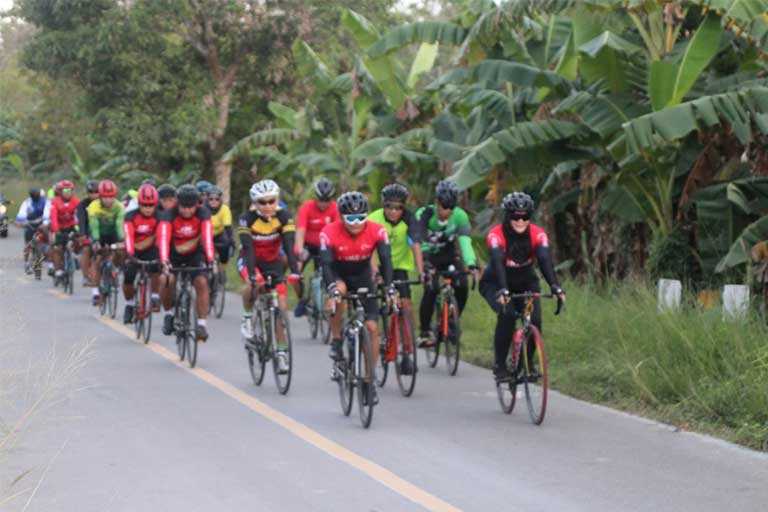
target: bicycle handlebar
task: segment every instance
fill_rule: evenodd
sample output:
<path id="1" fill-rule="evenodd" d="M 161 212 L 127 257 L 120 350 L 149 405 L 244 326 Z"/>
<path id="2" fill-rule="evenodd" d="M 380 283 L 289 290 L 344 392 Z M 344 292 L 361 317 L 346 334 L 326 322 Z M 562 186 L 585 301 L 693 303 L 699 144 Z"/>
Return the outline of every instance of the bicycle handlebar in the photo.
<path id="1" fill-rule="evenodd" d="M 519 293 L 509 294 L 507 296 L 510 300 L 515 299 L 557 299 L 557 304 L 555 312 L 555 315 L 559 315 L 564 309 L 565 305 L 558 295 L 554 294 L 543 294 L 540 292 L 523 292 Z M 504 303 L 506 304 L 502 304 L 502 310 L 505 311 L 509 303 Z"/>

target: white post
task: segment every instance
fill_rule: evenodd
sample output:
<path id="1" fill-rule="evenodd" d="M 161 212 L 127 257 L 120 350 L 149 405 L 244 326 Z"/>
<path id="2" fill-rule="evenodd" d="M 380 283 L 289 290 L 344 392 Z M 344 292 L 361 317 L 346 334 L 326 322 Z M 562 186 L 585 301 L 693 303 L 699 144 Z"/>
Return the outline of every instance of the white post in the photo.
<path id="1" fill-rule="evenodd" d="M 723 291 L 723 313 L 724 319 L 734 320 L 743 319 L 747 314 L 749 307 L 749 287 L 745 285 L 725 285 Z"/>
<path id="2" fill-rule="evenodd" d="M 660 279 L 658 283 L 658 308 L 659 312 L 667 310 L 679 310 L 681 302 L 682 292 L 682 284 L 679 280 L 665 279 Z"/>

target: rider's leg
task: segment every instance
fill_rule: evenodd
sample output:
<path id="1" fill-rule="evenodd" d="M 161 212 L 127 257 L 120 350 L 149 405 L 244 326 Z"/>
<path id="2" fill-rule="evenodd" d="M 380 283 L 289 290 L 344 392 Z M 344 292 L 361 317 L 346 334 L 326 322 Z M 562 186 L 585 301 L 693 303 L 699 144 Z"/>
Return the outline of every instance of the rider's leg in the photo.
<path id="1" fill-rule="evenodd" d="M 329 317 L 329 321 L 332 341 L 331 342 L 330 357 L 333 359 L 339 359 L 343 356 L 342 347 L 341 328 L 347 304 L 343 301 L 339 301 L 335 307 L 335 313 Z M 341 297 L 347 293 L 347 285 L 341 280 L 336 280 L 336 286 Z M 334 297 L 329 297 L 326 309 L 333 312 L 333 305 Z"/>
<path id="2" fill-rule="evenodd" d="M 199 274 L 194 277 L 193 283 L 196 293 L 196 301 L 198 324 L 201 325 L 205 325 L 209 309 L 209 289 L 208 280 L 205 274 Z"/>
<path id="3" fill-rule="evenodd" d="M 63 269 L 63 237 L 59 232 L 55 236 L 54 245 L 52 249 L 52 260 L 54 265 L 54 269 L 58 271 Z"/>
<path id="4" fill-rule="evenodd" d="M 436 300 L 438 295 L 438 276 L 436 273 L 427 287 L 425 285 L 419 311 L 420 332 L 423 338 L 431 329 L 431 322 Z"/>
<path id="5" fill-rule="evenodd" d="M 91 263 L 91 249 L 90 245 L 81 245 L 80 260 L 80 266 L 83 273 L 84 278 L 89 284 L 93 283 Z"/>
<path id="6" fill-rule="evenodd" d="M 160 276 L 160 296 L 163 307 L 166 312 L 171 311 L 174 305 L 174 295 L 176 279 L 175 275 L 171 274 L 164 274 Z"/>
<path id="7" fill-rule="evenodd" d="M 454 289 L 455 296 L 459 310 L 460 317 L 466 305 L 468 299 L 469 293 L 469 289 L 468 280 L 466 275 L 462 275 L 457 279 L 454 280 L 452 284 Z"/>

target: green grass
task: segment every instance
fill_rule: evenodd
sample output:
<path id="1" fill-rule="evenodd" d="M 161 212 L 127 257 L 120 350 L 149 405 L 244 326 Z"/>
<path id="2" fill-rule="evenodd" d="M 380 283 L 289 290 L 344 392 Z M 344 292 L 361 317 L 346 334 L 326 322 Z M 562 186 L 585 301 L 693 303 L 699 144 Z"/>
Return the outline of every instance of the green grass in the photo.
<path id="1" fill-rule="evenodd" d="M 568 395 L 647 416 L 685 429 L 709 433 L 755 449 L 768 450 L 768 333 L 757 315 L 738 322 L 723 321 L 720 309 L 705 311 L 690 304 L 678 313 L 657 313 L 655 291 L 643 283 L 627 282 L 598 290 L 571 282 L 568 288 L 567 310 L 559 318 L 553 315 L 554 303 L 544 302 L 544 334 L 549 362 L 552 387 Z M 492 364 L 492 339 L 495 317 L 479 295 L 473 293 L 462 318 L 464 359 L 487 368 Z"/>

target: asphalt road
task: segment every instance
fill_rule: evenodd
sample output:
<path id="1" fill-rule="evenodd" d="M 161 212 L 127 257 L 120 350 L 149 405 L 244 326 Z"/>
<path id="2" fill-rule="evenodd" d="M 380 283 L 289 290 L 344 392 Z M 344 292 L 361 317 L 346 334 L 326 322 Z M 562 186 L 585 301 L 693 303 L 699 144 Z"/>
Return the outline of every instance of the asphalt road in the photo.
<path id="1" fill-rule="evenodd" d="M 355 413 L 348 419 L 340 414 L 336 385 L 330 381 L 327 348 L 309 339 L 305 321 L 294 321 L 295 357 L 294 381 L 288 396 L 278 395 L 270 372 L 260 389 L 252 385 L 239 335 L 240 305 L 230 294 L 224 318 L 209 321 L 211 340 L 200 348 L 198 367 L 194 372 L 176 362 L 174 341 L 160 333 L 157 315 L 151 344 L 139 345 L 129 337 L 131 331 L 115 322 L 100 320 L 78 278 L 73 298 L 51 291 L 49 278 L 37 283 L 21 273 L 19 231 L 0 243 L 0 369 L 21 368 L 19 380 L 44 367 L 56 376 L 79 359 L 71 354 L 83 352 L 86 364 L 75 375 L 62 380 L 57 398 L 37 416 L 21 441 L 0 459 L 0 497 L 13 479 L 31 469 L 15 488 L 37 488 L 16 499 L 0 503 L 0 508 L 41 511 L 341 511 L 476 510 L 563 511 L 765 511 L 768 507 L 768 457 L 708 437 L 675 431 L 667 426 L 553 394 L 544 425 L 533 427 L 522 407 L 508 417 L 500 412 L 489 371 L 462 363 L 457 377 L 448 377 L 442 364 L 435 370 L 421 366 L 416 390 L 412 398 L 401 398 L 393 378 L 382 391 L 371 430 L 362 429 Z M 0 420 L 21 406 L 18 399 L 0 401 Z"/>

